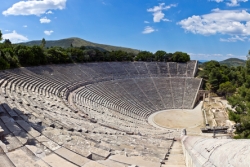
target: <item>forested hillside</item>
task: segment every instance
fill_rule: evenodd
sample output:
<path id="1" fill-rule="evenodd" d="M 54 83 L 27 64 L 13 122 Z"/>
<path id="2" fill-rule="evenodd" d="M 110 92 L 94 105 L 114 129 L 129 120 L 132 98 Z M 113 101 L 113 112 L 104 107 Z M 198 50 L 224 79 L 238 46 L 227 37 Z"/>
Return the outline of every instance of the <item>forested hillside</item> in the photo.
<path id="1" fill-rule="evenodd" d="M 237 67 L 238 66 L 245 66 L 246 61 L 241 59 L 235 58 L 231 58 L 221 61 L 220 62 L 221 65 L 225 65 Z"/>
<path id="2" fill-rule="evenodd" d="M 10 40 L 6 39 L 0 45 L 0 70 L 19 67 L 24 66 L 33 66 L 49 64 L 72 63 L 94 62 L 109 61 L 163 61 L 186 62 L 190 60 L 190 56 L 186 53 L 180 52 L 170 53 L 160 50 L 154 53 L 147 51 L 139 51 L 137 54 L 129 51 L 128 52 L 123 50 L 107 51 L 106 49 L 102 49 L 94 47 L 79 46 L 75 46 L 71 45 L 68 47 L 60 47 L 56 46 L 46 47 L 46 40 L 42 39 L 37 45 L 33 45 L 29 46 L 21 44 L 12 44 Z M 2 40 L 2 35 L 0 30 L 0 40 Z"/>
<path id="3" fill-rule="evenodd" d="M 229 119 L 235 121 L 237 124 L 236 130 L 236 134 L 235 138 L 250 138 L 250 60 L 246 60 L 246 66 L 231 67 L 224 65 L 220 65 L 220 63 L 216 61 L 210 61 L 203 64 L 198 74 L 198 76 L 203 78 L 205 82 L 204 87 L 206 89 L 221 96 L 225 96 L 234 109 L 229 111 Z"/>
<path id="4" fill-rule="evenodd" d="M 135 54 L 138 54 L 140 51 L 136 49 L 134 49 L 122 47 L 113 46 L 109 45 L 99 44 L 91 42 L 78 38 L 69 38 L 65 39 L 57 40 L 52 40 L 46 41 L 45 48 L 58 47 L 64 48 L 75 47 L 84 47 L 87 49 L 96 49 L 103 52 L 108 51 L 110 52 L 115 51 L 121 50 L 122 51 Z M 42 41 L 43 40 L 37 40 L 35 41 L 31 41 L 23 43 L 19 43 L 22 45 L 31 46 L 40 45 Z"/>

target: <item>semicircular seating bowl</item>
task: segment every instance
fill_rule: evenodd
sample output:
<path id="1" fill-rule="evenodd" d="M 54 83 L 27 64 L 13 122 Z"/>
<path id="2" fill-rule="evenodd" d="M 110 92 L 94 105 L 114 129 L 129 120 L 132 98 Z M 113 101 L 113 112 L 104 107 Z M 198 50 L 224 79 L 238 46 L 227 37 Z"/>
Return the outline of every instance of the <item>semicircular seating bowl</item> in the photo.
<path id="1" fill-rule="evenodd" d="M 15 154 L 23 154 L 31 164 L 42 163 L 51 165 L 50 160 L 55 159 L 62 163 L 66 161 L 72 165 L 83 166 L 98 160 L 98 164 L 116 164 L 120 156 L 131 157 L 128 161 L 125 157 L 124 163 L 129 165 L 131 161 L 134 162 L 133 156 L 138 156 L 143 158 L 146 164 L 156 166 L 165 161 L 168 150 L 172 145 L 174 137 L 180 135 L 176 129 L 159 130 L 147 123 L 147 118 L 153 113 L 161 110 L 174 109 L 191 109 L 195 105 L 197 93 L 200 87 L 201 79 L 193 78 L 197 68 L 197 61 L 191 61 L 186 63 L 144 62 L 116 62 L 52 65 L 13 69 L 0 72 L 1 97 L 0 116 L 1 114 L 0 125 L 4 130 L 4 140 L 9 141 L 12 148 L 5 148 L 2 158 L 7 164 L 9 158 L 14 165 L 20 160 L 15 158 Z M 66 153 L 71 155 L 78 156 L 80 160 L 73 160 L 65 155 Z M 26 152 L 33 152 L 32 156 Z"/>

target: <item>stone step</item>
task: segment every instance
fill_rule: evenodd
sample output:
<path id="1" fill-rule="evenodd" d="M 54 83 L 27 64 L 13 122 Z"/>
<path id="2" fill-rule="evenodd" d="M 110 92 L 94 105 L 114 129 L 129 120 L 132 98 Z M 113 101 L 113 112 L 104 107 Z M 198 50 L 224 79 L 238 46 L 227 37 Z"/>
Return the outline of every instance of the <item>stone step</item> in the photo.
<path id="1" fill-rule="evenodd" d="M 182 154 L 183 152 L 183 150 L 181 149 L 170 149 L 169 153 L 170 151 L 170 154 Z"/>
<path id="2" fill-rule="evenodd" d="M 12 163 L 6 155 L 2 154 L 0 154 L 0 160 L 1 164 L 0 162 L 0 167 L 14 167 L 13 163 Z"/>
<path id="3" fill-rule="evenodd" d="M 166 164 L 168 165 L 165 164 L 160 167 L 186 167 L 186 165 L 176 165 Z"/>
<path id="4" fill-rule="evenodd" d="M 83 166 L 85 164 L 90 161 L 90 160 L 84 157 L 69 150 L 65 148 L 62 147 L 58 149 L 54 152 L 57 154 L 65 159 L 66 159 L 71 162 L 79 166 Z"/>
<path id="5" fill-rule="evenodd" d="M 68 161 L 67 161 L 59 156 L 53 153 L 47 156 L 42 158 L 42 160 L 48 164 L 52 167 L 77 167 L 77 166 Z"/>
<path id="6" fill-rule="evenodd" d="M 184 155 L 182 154 L 170 154 L 168 158 L 169 159 L 171 160 L 172 159 L 184 160 Z"/>
<path id="7" fill-rule="evenodd" d="M 109 167 L 126 167 L 126 165 L 113 161 L 112 161 L 108 159 L 107 160 L 103 160 L 97 161 L 99 163 Z"/>
<path id="8" fill-rule="evenodd" d="M 81 167 L 108 167 L 105 165 L 103 165 L 99 163 L 94 161 L 91 161 L 87 163 L 83 166 Z"/>
<path id="9" fill-rule="evenodd" d="M 17 167 L 21 167 L 25 166 L 30 167 L 34 166 L 38 166 L 38 165 L 35 160 L 30 157 L 27 153 L 20 149 L 17 149 L 17 150 L 7 153 L 8 158 L 10 159 L 13 164 Z"/>
<path id="10" fill-rule="evenodd" d="M 183 153 L 182 145 L 180 141 L 175 141 L 172 147 L 169 151 L 170 153 L 166 162 L 161 166 L 164 167 L 185 167 L 185 159 Z"/>
<path id="11" fill-rule="evenodd" d="M 185 161 L 181 161 L 175 160 L 177 161 L 167 161 L 166 160 L 165 165 L 185 165 Z"/>
<path id="12" fill-rule="evenodd" d="M 160 167 L 161 165 L 159 161 L 158 163 L 156 162 L 148 161 L 144 159 L 145 158 L 140 156 L 132 157 L 127 157 L 123 155 L 112 155 L 114 156 L 110 156 L 109 159 L 113 161 L 121 163 L 127 165 L 136 165 L 146 167 Z"/>

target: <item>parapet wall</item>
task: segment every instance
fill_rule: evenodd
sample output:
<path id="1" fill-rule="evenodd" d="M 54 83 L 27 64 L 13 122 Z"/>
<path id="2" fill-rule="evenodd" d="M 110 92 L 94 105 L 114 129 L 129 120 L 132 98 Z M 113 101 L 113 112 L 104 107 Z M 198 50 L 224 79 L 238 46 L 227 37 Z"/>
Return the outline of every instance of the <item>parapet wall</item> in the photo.
<path id="1" fill-rule="evenodd" d="M 220 139 L 206 138 L 191 136 L 182 136 L 182 142 L 183 150 L 187 167 L 239 167 L 249 167 L 250 161 L 250 140 L 246 140 L 242 139 L 243 140 L 227 139 Z"/>

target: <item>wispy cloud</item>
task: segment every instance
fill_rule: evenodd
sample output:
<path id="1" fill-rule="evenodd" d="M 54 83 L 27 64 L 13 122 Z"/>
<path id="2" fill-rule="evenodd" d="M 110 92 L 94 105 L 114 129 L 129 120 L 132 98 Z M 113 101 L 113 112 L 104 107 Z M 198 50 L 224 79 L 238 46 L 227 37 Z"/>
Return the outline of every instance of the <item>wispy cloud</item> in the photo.
<path id="1" fill-rule="evenodd" d="M 41 24 L 46 23 L 50 23 L 52 21 L 46 17 L 44 17 L 40 19 L 40 23 L 43 23 Z"/>
<path id="2" fill-rule="evenodd" d="M 227 6 L 231 7 L 240 6 L 240 3 L 243 2 L 248 2 L 248 0 L 228 0 L 225 2 L 225 0 L 208 0 L 210 1 L 214 1 L 218 3 L 224 2 L 226 3 Z"/>
<path id="3" fill-rule="evenodd" d="M 53 14 L 53 12 L 52 11 L 48 11 L 48 12 L 45 13 L 47 14 Z"/>
<path id="4" fill-rule="evenodd" d="M 242 42 L 250 40 L 249 39 L 249 38 L 245 36 L 239 37 L 241 36 L 236 35 L 236 36 L 231 37 L 224 39 L 226 38 L 220 38 L 220 41 L 225 42 L 233 42 L 242 41 Z"/>
<path id="5" fill-rule="evenodd" d="M 18 34 L 15 30 L 11 33 L 9 33 L 3 34 L 3 39 L 8 39 L 13 43 L 18 43 L 26 41 L 28 41 L 28 38 L 20 34 Z"/>
<path id="6" fill-rule="evenodd" d="M 246 56 L 244 55 L 235 55 L 230 53 L 226 54 L 215 53 L 213 54 L 196 53 L 187 53 L 190 55 L 191 59 L 196 60 L 216 60 L 220 61 L 221 60 L 225 60 L 225 59 L 234 57 L 235 58 L 246 59 Z"/>
<path id="7" fill-rule="evenodd" d="M 65 8 L 66 6 L 66 1 L 68 0 L 29 0 L 27 1 L 20 1 L 12 5 L 12 7 L 11 7 L 1 13 L 6 16 L 9 15 L 38 15 L 45 14 L 47 10 L 50 13 L 48 10 L 54 10 L 59 9 L 61 10 Z"/>
<path id="8" fill-rule="evenodd" d="M 210 1 L 214 1 L 218 3 L 225 1 L 223 0 L 208 0 Z"/>
<path id="9" fill-rule="evenodd" d="M 229 6 L 233 7 L 236 6 L 240 6 L 240 2 L 246 2 L 249 0 L 230 0 L 230 2 L 226 3 L 228 7 Z"/>
<path id="10" fill-rule="evenodd" d="M 150 26 L 146 26 L 143 31 L 142 33 L 145 34 L 149 34 L 153 32 L 157 31 L 157 30 Z"/>
<path id="11" fill-rule="evenodd" d="M 44 34 L 49 36 L 55 31 L 50 30 L 46 30 L 45 29 Z"/>
<path id="12" fill-rule="evenodd" d="M 163 10 L 167 10 L 173 7 L 175 7 L 178 5 L 176 4 L 171 4 L 167 6 L 166 7 L 165 3 L 161 3 L 157 6 L 155 6 L 152 8 L 147 9 L 148 12 L 152 12 L 153 14 L 153 21 L 156 22 L 165 21 L 169 21 L 169 20 L 165 18 L 165 13 L 164 15 Z"/>

